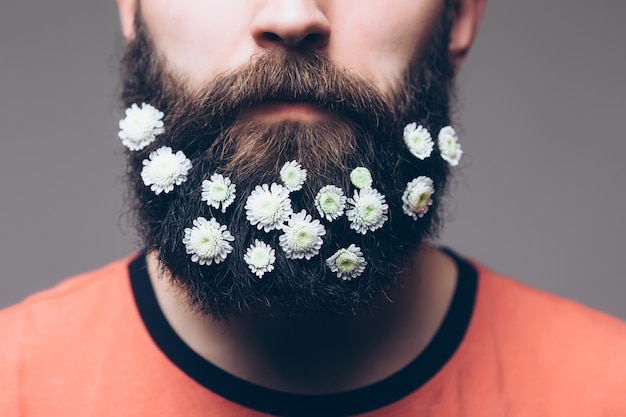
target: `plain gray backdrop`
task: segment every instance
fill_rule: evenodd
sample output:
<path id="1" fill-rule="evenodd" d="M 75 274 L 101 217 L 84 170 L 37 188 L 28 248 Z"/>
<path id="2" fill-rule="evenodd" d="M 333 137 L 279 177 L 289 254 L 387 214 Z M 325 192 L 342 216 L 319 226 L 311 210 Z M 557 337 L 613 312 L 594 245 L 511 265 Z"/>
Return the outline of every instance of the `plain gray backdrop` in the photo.
<path id="1" fill-rule="evenodd" d="M 611 0 L 491 0 L 476 43 L 459 77 L 459 129 L 465 154 L 448 202 L 448 222 L 440 242 L 519 280 L 626 318 L 626 276 L 622 266 L 626 254 L 625 139 L 626 99 L 626 24 L 626 2 Z M 0 237 L 0 307 L 10 305 L 67 277 L 102 265 L 139 247 L 124 215 L 123 150 L 116 136 L 120 113 L 117 103 L 117 64 L 122 44 L 114 1 L 59 0 L 54 2 L 5 0 L 0 4 Z"/>

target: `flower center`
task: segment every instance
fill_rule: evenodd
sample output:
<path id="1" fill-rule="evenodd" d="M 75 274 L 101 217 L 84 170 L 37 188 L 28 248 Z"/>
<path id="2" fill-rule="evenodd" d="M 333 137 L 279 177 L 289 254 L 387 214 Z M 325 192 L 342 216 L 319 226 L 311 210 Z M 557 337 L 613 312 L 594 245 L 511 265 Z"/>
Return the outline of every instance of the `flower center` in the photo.
<path id="1" fill-rule="evenodd" d="M 316 240 L 316 235 L 310 231 L 308 227 L 302 226 L 294 229 L 292 233 L 293 243 L 294 248 L 298 251 L 304 251 L 312 248 Z"/>
<path id="2" fill-rule="evenodd" d="M 198 244 L 196 245 L 199 249 L 202 255 L 211 257 L 216 255 L 220 250 L 220 241 L 216 235 L 211 231 L 204 231 L 202 232 L 195 232 L 200 234 L 200 236 L 197 236 Z"/>
<path id="3" fill-rule="evenodd" d="M 284 178 L 285 184 L 289 187 L 295 187 L 299 185 L 300 181 L 300 175 L 297 169 L 288 169 L 285 173 Z"/>
<path id="4" fill-rule="evenodd" d="M 365 224 L 370 225 L 377 223 L 381 215 L 381 211 L 379 205 L 373 202 L 370 202 L 365 204 L 360 208 L 359 213 L 361 218 Z"/>
<path id="5" fill-rule="evenodd" d="M 254 248 L 250 254 L 250 263 L 256 268 L 264 268 L 268 266 L 270 262 L 269 252 L 263 248 Z"/>
<path id="6" fill-rule="evenodd" d="M 331 194 L 327 194 L 323 196 L 322 197 L 320 206 L 325 213 L 334 213 L 338 210 L 339 206 L 339 198 L 335 195 Z"/>
<path id="7" fill-rule="evenodd" d="M 268 196 L 262 199 L 259 203 L 257 210 L 258 217 L 262 219 L 265 222 L 273 222 L 276 218 L 280 209 L 280 205 L 276 202 L 274 198 Z"/>
<path id="8" fill-rule="evenodd" d="M 224 184 L 218 183 L 214 183 L 211 188 L 211 194 L 215 200 L 219 201 L 223 201 L 227 199 L 228 197 L 228 189 Z"/>
<path id="9" fill-rule="evenodd" d="M 357 265 L 357 257 L 352 253 L 348 251 L 344 251 L 336 258 L 336 265 L 339 271 L 343 273 L 351 273 L 356 269 Z"/>

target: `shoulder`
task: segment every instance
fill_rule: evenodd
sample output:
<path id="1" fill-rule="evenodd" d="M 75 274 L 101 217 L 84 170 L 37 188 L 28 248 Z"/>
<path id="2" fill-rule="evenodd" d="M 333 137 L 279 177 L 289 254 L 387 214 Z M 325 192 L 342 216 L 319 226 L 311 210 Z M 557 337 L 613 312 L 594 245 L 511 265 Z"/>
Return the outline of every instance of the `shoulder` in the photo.
<path id="1" fill-rule="evenodd" d="M 35 294 L 15 305 L 0 311 L 0 367 L 5 371 L 6 367 L 17 366 L 18 358 L 30 350 L 40 347 L 45 347 L 49 341 L 70 340 L 73 333 L 84 330 L 88 331 L 94 322 L 93 317 L 103 316 L 105 304 L 110 307 L 113 300 L 121 300 L 126 294 L 130 294 L 127 269 L 130 257 L 112 263 L 102 268 L 70 278 L 51 288 Z"/>
<path id="2" fill-rule="evenodd" d="M 479 288 L 477 302 L 477 307 L 489 309 L 494 313 L 492 318 L 494 322 L 506 320 L 506 327 L 510 329 L 516 329 L 515 333 L 531 331 L 535 334 L 539 332 L 549 332 L 544 336 L 555 335 L 564 341 L 571 337 L 579 338 L 581 334 L 585 334 L 612 337 L 617 341 L 626 343 L 626 324 L 622 320 L 586 306 L 578 302 L 571 300 L 531 287 L 511 278 L 496 273 L 478 264 L 474 264 L 479 273 Z"/>
<path id="3" fill-rule="evenodd" d="M 0 411 L 0 415 L 20 415 L 20 396 L 24 394 L 25 386 L 31 381 L 48 379 L 53 380 L 54 376 L 64 372 L 62 368 L 68 366 L 68 361 L 79 361 L 79 356 L 88 350 L 85 341 L 100 333 L 110 332 L 107 322 L 114 320 L 121 305 L 128 306 L 131 295 L 127 269 L 130 257 L 109 264 L 100 269 L 67 279 L 54 287 L 31 296 L 19 303 L 0 312 Z"/>
<path id="4" fill-rule="evenodd" d="M 486 351 L 499 363 L 502 380 L 522 391 L 534 394 L 532 401 L 554 401 L 558 398 L 584 410 L 588 407 L 614 407 L 626 413 L 626 397 L 622 395 L 626 380 L 626 323 L 616 318 L 573 301 L 530 287 L 510 278 L 497 274 L 482 266 L 474 264 L 479 273 L 479 284 L 473 320 L 474 334 L 490 346 Z"/>
<path id="5" fill-rule="evenodd" d="M 69 278 L 53 287 L 30 296 L 21 302 L 6 309 L 0 311 L 0 332 L 5 333 L 7 329 L 27 323 L 30 329 L 39 322 L 44 325 L 48 325 L 68 314 L 72 314 L 81 309 L 94 309 L 94 302 L 104 301 L 107 295 L 124 290 L 127 283 L 126 277 L 128 276 L 127 268 L 132 256 L 129 257 L 113 262 L 99 269 Z"/>

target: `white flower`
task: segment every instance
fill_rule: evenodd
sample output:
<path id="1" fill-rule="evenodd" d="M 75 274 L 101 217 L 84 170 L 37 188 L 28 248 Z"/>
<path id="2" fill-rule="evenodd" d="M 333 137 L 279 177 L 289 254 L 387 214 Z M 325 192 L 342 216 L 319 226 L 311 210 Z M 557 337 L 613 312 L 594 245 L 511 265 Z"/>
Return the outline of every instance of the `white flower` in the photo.
<path id="1" fill-rule="evenodd" d="M 236 187 L 229 178 L 215 172 L 210 178 L 210 180 L 204 180 L 202 183 L 202 201 L 206 201 L 207 204 L 215 208 L 221 208 L 222 213 L 226 212 L 227 207 L 231 205 L 234 201 L 236 196 L 235 191 L 236 191 Z"/>
<path id="2" fill-rule="evenodd" d="M 291 161 L 284 164 L 280 171 L 280 177 L 281 181 L 286 188 L 290 191 L 296 191 L 301 189 L 306 179 L 307 173 L 306 169 L 303 169 L 299 163 L 295 161 Z"/>
<path id="3" fill-rule="evenodd" d="M 432 152 L 434 144 L 431 135 L 427 129 L 421 125 L 417 126 L 417 123 L 410 123 L 404 128 L 403 135 L 404 141 L 410 152 L 416 157 L 421 160 L 428 158 Z"/>
<path id="4" fill-rule="evenodd" d="M 185 228 L 183 242 L 185 244 L 187 254 L 191 254 L 191 260 L 202 265 L 208 265 L 221 263 L 233 249 L 229 242 L 235 241 L 233 237 L 225 226 L 220 224 L 213 218 L 209 220 L 203 217 L 199 217 L 193 221 L 193 228 Z"/>
<path id="5" fill-rule="evenodd" d="M 332 221 L 343 215 L 346 204 L 346 197 L 342 189 L 333 185 L 327 185 L 320 189 L 315 198 L 315 205 L 321 216 L 326 218 L 328 221 Z"/>
<path id="6" fill-rule="evenodd" d="M 279 236 L 279 243 L 286 255 L 287 259 L 302 259 L 304 258 L 308 260 L 318 254 L 323 242 L 322 238 L 326 233 L 325 228 L 320 224 L 319 220 L 312 220 L 311 215 L 307 214 L 304 209 L 298 213 L 291 216 L 287 224 L 282 226 L 283 234 Z"/>
<path id="7" fill-rule="evenodd" d="M 288 220 L 293 211 L 289 197 L 289 191 L 284 187 L 273 182 L 269 187 L 266 183 L 261 186 L 257 185 L 248 198 L 245 206 L 247 219 L 252 225 L 256 225 L 259 230 L 263 229 L 266 232 L 280 228 L 281 225 Z"/>
<path id="8" fill-rule="evenodd" d="M 404 212 L 415 220 L 424 216 L 432 203 L 431 197 L 434 192 L 433 182 L 431 178 L 424 176 L 419 176 L 408 183 L 402 197 L 403 204 L 402 208 Z"/>
<path id="9" fill-rule="evenodd" d="M 336 253 L 326 260 L 326 264 L 330 269 L 333 272 L 337 274 L 338 278 L 348 281 L 359 276 L 364 272 L 367 262 L 363 256 L 361 248 L 352 244 L 347 248 L 343 248 L 337 251 Z"/>
<path id="10" fill-rule="evenodd" d="M 192 166 L 190 161 L 186 157 L 182 151 L 178 151 L 175 155 L 170 147 L 162 147 L 152 152 L 151 152 L 148 159 L 143 160 L 143 168 L 141 174 L 142 179 L 145 185 L 150 187 L 157 195 L 163 192 L 168 193 L 173 190 L 175 185 L 179 185 L 186 181 L 188 173 Z"/>
<path id="11" fill-rule="evenodd" d="M 373 231 L 381 227 L 387 219 L 388 206 L 385 201 L 385 197 L 376 190 L 371 188 L 365 188 L 359 191 L 355 191 L 353 198 L 347 200 L 350 207 L 346 212 L 346 214 L 351 223 L 350 227 L 359 233 L 366 234 L 368 230 Z"/>
<path id="12" fill-rule="evenodd" d="M 442 158 L 448 162 L 452 166 L 457 166 L 463 153 L 460 144 L 459 145 L 457 135 L 454 129 L 450 126 L 446 126 L 440 130 L 438 137 L 438 145 Z"/>
<path id="13" fill-rule="evenodd" d="M 128 147 L 130 150 L 137 151 L 144 148 L 155 140 L 156 136 L 164 132 L 163 121 L 164 114 L 149 104 L 142 103 L 141 108 L 136 104 L 132 104 L 132 106 L 125 111 L 126 117 L 119 122 L 119 126 L 120 130 L 118 135 L 124 145 Z"/>
<path id="14" fill-rule="evenodd" d="M 274 268 L 274 263 L 276 259 L 274 249 L 264 242 L 255 239 L 254 243 L 248 248 L 244 256 L 244 260 L 248 265 L 251 271 L 260 278 L 267 272 L 271 272 Z"/>
<path id="15" fill-rule="evenodd" d="M 353 185 L 357 188 L 361 189 L 368 188 L 372 186 L 372 179 L 370 171 L 364 167 L 358 167 L 353 169 L 350 175 L 350 179 Z"/>

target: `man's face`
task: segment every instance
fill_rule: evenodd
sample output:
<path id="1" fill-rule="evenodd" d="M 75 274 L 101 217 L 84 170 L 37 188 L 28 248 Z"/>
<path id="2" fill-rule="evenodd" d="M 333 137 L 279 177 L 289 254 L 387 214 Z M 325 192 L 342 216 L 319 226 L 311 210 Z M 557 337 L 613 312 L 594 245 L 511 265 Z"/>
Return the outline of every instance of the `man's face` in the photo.
<path id="1" fill-rule="evenodd" d="M 439 200 L 447 181 L 447 164 L 436 154 L 422 162 L 413 157 L 402 143 L 402 128 L 412 121 L 428 127 L 434 134 L 449 123 L 449 97 L 452 69 L 448 53 L 450 13 L 435 1 L 268 1 L 217 3 L 190 0 L 174 3 L 157 1 L 142 3 L 123 64 L 125 105 L 147 102 L 165 112 L 165 133 L 143 151 L 129 153 L 129 175 L 140 232 L 147 248 L 155 251 L 171 276 L 187 293 L 190 304 L 202 312 L 216 316 L 253 313 L 296 314 L 351 312 L 388 293 L 395 279 L 419 244 L 436 230 Z M 281 245 L 282 231 L 257 228 L 247 217 L 246 201 L 258 185 L 279 182 L 279 167 L 294 159 L 309 171 L 303 189 L 289 194 L 294 213 L 305 210 L 325 227 L 322 247 L 309 259 L 291 259 Z M 374 187 L 385 197 L 389 208 L 384 226 L 358 234 L 346 215 L 333 221 L 319 217 L 314 196 L 326 185 L 338 186 L 351 198 L 356 190 L 350 181 L 350 170 L 362 166 L 371 169 Z M 167 194 L 155 195 L 140 177 L 144 159 L 160 145 L 183 151 L 193 166 L 186 181 Z M 183 239 L 197 217 L 214 218 L 234 235 L 233 249 L 224 262 L 205 266 L 194 262 Z M 422 175 L 433 179 L 435 192 L 430 210 L 421 218 L 413 218 L 403 212 L 401 197 L 408 182 Z M 237 199 L 225 213 L 202 202 L 202 183 L 216 173 L 228 175 L 237 186 Z M 363 274 L 351 281 L 342 281 L 326 263 L 336 251 L 356 244 L 368 262 Z M 275 269 L 259 279 L 244 262 L 246 249 L 258 239 L 276 249 Z"/>
<path id="2" fill-rule="evenodd" d="M 156 48 L 165 58 L 169 69 L 188 79 L 190 88 L 200 87 L 220 74 L 244 65 L 254 56 L 273 48 L 299 49 L 310 48 L 323 53 L 335 64 L 354 71 L 368 80 L 384 94 L 388 94 L 398 86 L 412 59 L 423 47 L 440 20 L 444 2 L 440 0 L 237 0 L 230 1 L 212 0 L 148 0 L 141 2 L 142 16 Z M 280 119 L 288 117 L 307 117 L 307 109 L 302 106 L 292 105 L 287 108 L 266 109 L 261 117 Z"/>

